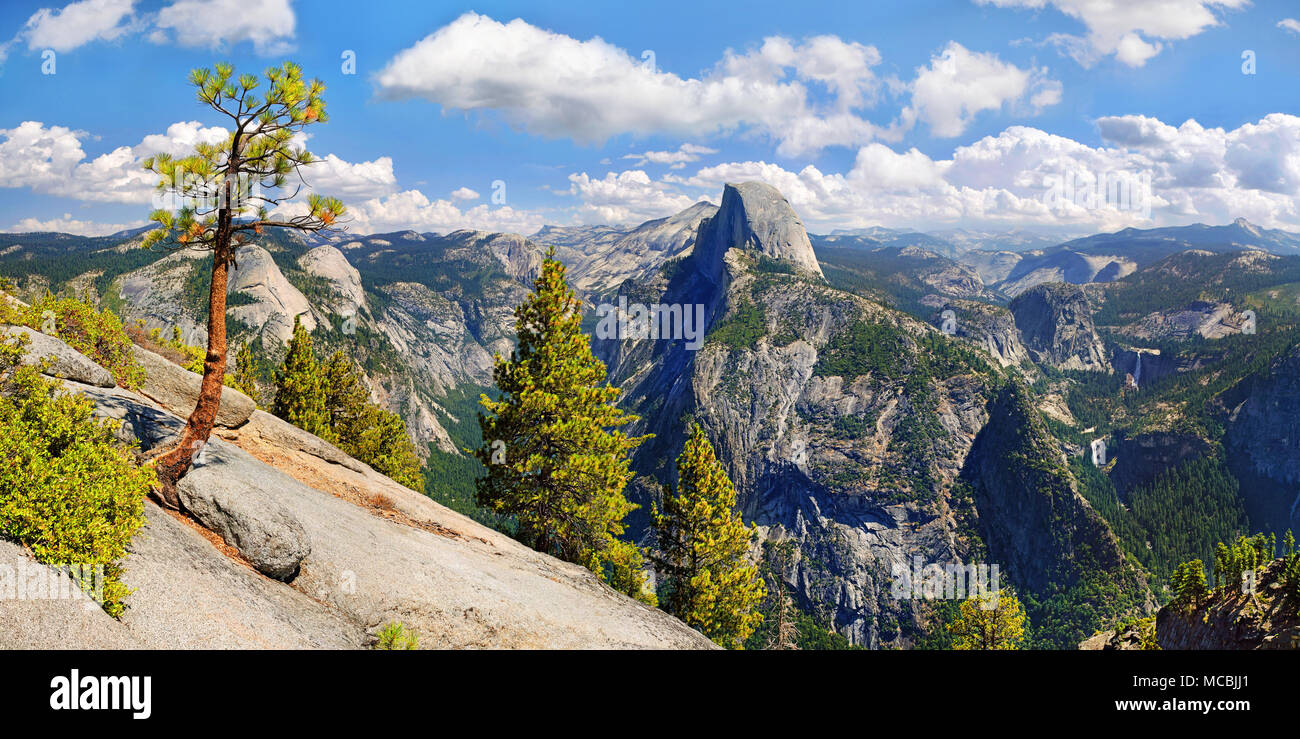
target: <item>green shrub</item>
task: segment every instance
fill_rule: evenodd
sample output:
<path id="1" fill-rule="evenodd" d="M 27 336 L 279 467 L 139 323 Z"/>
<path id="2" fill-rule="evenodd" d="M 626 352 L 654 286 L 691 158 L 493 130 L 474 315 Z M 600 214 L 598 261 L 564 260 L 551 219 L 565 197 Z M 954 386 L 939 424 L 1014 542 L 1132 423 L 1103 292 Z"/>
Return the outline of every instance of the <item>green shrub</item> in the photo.
<path id="1" fill-rule="evenodd" d="M 121 581 L 121 563 L 131 538 L 144 525 L 143 500 L 155 479 L 152 469 L 135 465 L 128 451 L 115 442 L 111 423 L 93 419 L 89 400 L 63 391 L 41 377 L 37 368 L 18 364 L 26 337 L 0 341 L 0 461 L 0 537 L 24 544 L 39 562 L 54 565 L 102 565 L 104 569 L 102 606 L 111 616 L 121 616 L 124 598 L 130 591 Z"/>
<path id="2" fill-rule="evenodd" d="M 378 640 L 374 648 L 380 650 L 414 650 L 419 648 L 418 633 L 401 622 L 390 622 L 381 629 L 376 636 Z"/>
<path id="3" fill-rule="evenodd" d="M 87 303 L 73 298 L 57 299 L 48 293 L 31 305 L 17 310 L 16 321 L 41 332 L 50 333 L 110 371 L 119 385 L 134 389 L 139 388 L 144 379 L 144 369 L 136 362 L 131 348 L 132 344 L 118 316 L 109 311 L 100 311 Z M 47 310 L 53 318 L 53 333 L 46 317 Z"/>

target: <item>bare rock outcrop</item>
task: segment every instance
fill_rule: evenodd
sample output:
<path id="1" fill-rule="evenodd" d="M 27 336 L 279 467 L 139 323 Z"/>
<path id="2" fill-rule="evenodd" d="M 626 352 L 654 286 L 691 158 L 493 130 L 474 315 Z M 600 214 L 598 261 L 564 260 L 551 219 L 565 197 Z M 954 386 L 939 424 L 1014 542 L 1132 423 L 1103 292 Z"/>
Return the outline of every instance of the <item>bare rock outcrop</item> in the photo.
<path id="1" fill-rule="evenodd" d="M 327 304 L 316 307 L 346 316 L 353 316 L 367 304 L 360 274 L 357 269 L 350 264 L 342 252 L 332 245 L 321 245 L 308 251 L 298 258 L 298 264 L 307 273 L 328 280 L 335 294 L 327 300 Z"/>
<path id="2" fill-rule="evenodd" d="M 1110 371 L 1103 344 L 1096 332 L 1086 297 L 1078 286 L 1064 283 L 1048 283 L 1035 286 L 1021 293 L 1009 306 L 1024 344 L 1036 362 L 1067 370 Z"/>
<path id="3" fill-rule="evenodd" d="M 731 248 L 755 250 L 770 258 L 787 261 L 819 277 L 823 276 L 803 224 L 787 200 L 776 188 L 760 181 L 725 185 L 720 205 L 716 214 L 701 223 L 694 251 L 698 265 L 714 278 L 721 271 L 724 253 Z"/>
<path id="4" fill-rule="evenodd" d="M 0 327 L 4 333 L 25 335 L 27 339 L 26 352 L 21 360 L 24 364 L 40 366 L 44 364 L 43 373 L 52 377 L 73 380 L 82 383 L 106 388 L 115 386 L 114 379 L 110 372 L 97 364 L 59 339 L 21 326 Z"/>
<path id="5" fill-rule="evenodd" d="M 254 244 L 247 244 L 236 250 L 235 265 L 228 273 L 227 288 L 229 293 L 240 293 L 252 301 L 227 308 L 227 315 L 261 331 L 264 343 L 272 338 L 282 344 L 292 336 L 294 318 L 298 317 L 309 332 L 317 326 L 309 301 L 282 273 L 267 250 Z"/>
<path id="6" fill-rule="evenodd" d="M 192 487 L 185 499 L 193 517 L 170 513 L 146 501 L 147 526 L 132 541 L 122 580 L 134 590 L 119 621 L 82 601 L 24 602 L 0 599 L 0 646 L 18 648 L 364 648 L 385 624 L 399 620 L 419 633 L 422 648 L 715 648 L 709 640 L 668 615 L 615 592 L 585 568 L 545 556 L 401 486 L 364 465 L 325 461 L 330 454 L 305 443 L 282 443 L 294 435 L 265 431 L 275 424 L 263 423 L 220 432 L 184 483 Z M 99 416 L 124 422 L 121 438 L 139 440 L 145 449 L 169 441 L 183 423 L 140 394 L 117 388 L 96 388 L 67 381 L 64 386 L 91 399 Z M 291 582 L 280 580 L 259 560 L 279 547 L 291 549 L 298 536 L 306 546 Z M 21 548 L 0 542 L 0 588 L 4 587 L 5 564 L 34 564 Z"/>
<path id="7" fill-rule="evenodd" d="M 1233 587 L 1216 589 L 1192 605 L 1172 603 L 1159 610 L 1156 621 L 1156 637 L 1161 650 L 1221 650 L 1300 649 L 1300 605 L 1296 596 L 1280 579 L 1284 561 L 1279 559 L 1261 568 L 1257 573 L 1255 592 L 1242 592 L 1241 588 Z"/>

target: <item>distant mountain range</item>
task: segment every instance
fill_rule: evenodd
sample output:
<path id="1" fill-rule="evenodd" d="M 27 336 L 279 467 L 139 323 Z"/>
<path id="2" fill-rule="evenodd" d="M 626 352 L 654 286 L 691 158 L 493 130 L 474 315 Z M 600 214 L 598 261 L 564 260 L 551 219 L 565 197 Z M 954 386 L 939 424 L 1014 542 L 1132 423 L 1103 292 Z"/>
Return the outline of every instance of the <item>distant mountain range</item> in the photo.
<path id="1" fill-rule="evenodd" d="M 985 283 L 1011 297 L 1030 287 L 1047 282 L 1067 282 L 1077 284 L 1113 281 L 1174 254 L 1191 249 L 1214 253 L 1261 251 L 1283 256 L 1300 255 L 1300 235 L 1276 229 L 1263 229 L 1239 217 L 1232 224 L 1221 226 L 1196 225 L 1147 229 L 1128 228 L 1112 233 L 1097 234 L 1073 240 L 1048 248 L 1022 252 L 1007 250 L 965 252 L 957 259 L 978 271 Z"/>
<path id="2" fill-rule="evenodd" d="M 1051 247 L 1079 234 L 1073 233 L 1060 233 L 1054 234 L 1016 229 L 1005 231 L 976 231 L 964 229 L 950 229 L 928 232 L 872 227 L 861 229 L 839 229 L 825 235 L 809 234 L 815 245 L 858 246 L 868 248 L 894 247 L 898 248 L 915 247 L 926 249 L 942 256 L 953 258 L 971 250 L 1002 251 L 1026 251 Z"/>
<path id="3" fill-rule="evenodd" d="M 890 596 L 895 570 L 915 563 L 1001 562 L 1007 582 L 1025 596 L 1037 646 L 1069 647 L 1125 616 L 1152 612 L 1173 565 L 1202 556 L 1243 524 L 1276 532 L 1296 525 L 1300 459 L 1293 442 L 1300 410 L 1300 236 L 1237 221 L 1230 225 L 1132 229 L 1063 241 L 1035 232 L 862 230 L 810 236 L 786 198 L 769 184 L 727 184 L 718 205 L 701 201 L 672 216 L 633 226 L 548 226 L 528 236 L 477 231 L 311 236 L 267 232 L 239 250 L 227 315 L 234 345 L 248 343 L 267 367 L 278 363 L 295 317 L 309 327 L 319 351 L 345 350 L 362 369 L 372 400 L 400 414 L 427 457 L 431 496 L 472 516 L 475 464 L 460 452 L 478 444 L 477 398 L 492 385 L 492 357 L 514 347 L 514 307 L 526 296 L 547 249 L 553 247 L 585 303 L 618 302 L 700 307 L 708 328 L 701 344 L 646 338 L 593 338 L 593 346 L 638 422 L 628 433 L 656 435 L 638 450 L 629 496 L 644 507 L 629 519 L 630 535 L 643 536 L 650 503 L 674 480 L 673 462 L 690 422 L 701 424 L 738 488 L 738 509 L 761 533 L 752 556 L 762 558 L 762 542 L 793 541 L 797 552 L 782 576 L 797 607 L 857 645 L 907 648 L 943 636 L 943 614 L 929 603 Z M 204 342 L 204 255 L 139 249 L 139 229 L 105 237 L 0 233 L 0 274 L 14 279 L 22 296 L 52 291 L 83 296 L 149 328 L 179 327 L 188 343 Z M 1109 439 L 1108 466 L 1088 464 L 1083 452 L 1098 438 Z"/>

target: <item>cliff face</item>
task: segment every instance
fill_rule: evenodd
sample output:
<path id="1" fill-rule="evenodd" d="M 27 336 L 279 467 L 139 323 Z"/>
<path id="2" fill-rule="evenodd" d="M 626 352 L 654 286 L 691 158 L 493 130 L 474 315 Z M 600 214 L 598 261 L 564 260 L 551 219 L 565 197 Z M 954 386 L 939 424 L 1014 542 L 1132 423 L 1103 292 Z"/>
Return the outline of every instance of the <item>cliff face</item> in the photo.
<path id="1" fill-rule="evenodd" d="M 1017 328 L 1013 314 L 1005 308 L 968 300 L 944 301 L 942 309 L 929 318 L 932 325 L 942 330 L 946 319 L 951 319 L 955 336 L 968 341 L 984 350 L 1004 368 L 1026 368 L 1032 360 Z M 943 315 L 946 310 L 952 310 L 951 316 Z"/>
<path id="2" fill-rule="evenodd" d="M 1061 283 L 1036 285 L 1018 295 L 1009 306 L 1026 347 L 1036 362 L 1067 370 L 1110 371 L 1102 342 L 1096 332 L 1086 297 L 1078 286 Z"/>
<path id="3" fill-rule="evenodd" d="M 635 468 L 671 484 L 686 425 L 692 420 L 701 423 L 738 488 L 740 510 L 766 540 L 794 540 L 798 552 L 786 577 L 802 607 L 819 615 L 855 643 L 875 647 L 909 645 L 925 631 L 930 604 L 890 594 L 896 567 L 911 571 L 916 559 L 935 565 L 970 563 L 980 549 L 980 531 L 990 531 L 999 548 L 980 561 L 1012 565 L 1024 584 L 1039 592 L 1091 583 L 1081 553 L 1100 550 L 1093 564 L 1121 598 L 1098 607 L 1099 619 L 1111 605 L 1146 603 L 1145 584 L 1130 570 L 1106 525 L 1068 485 L 1048 496 L 1007 468 L 1060 457 L 1042 438 L 1020 463 L 1004 454 L 990 420 L 1001 417 L 987 405 L 999 370 L 974 353 L 947 355 L 941 332 L 904 314 L 826 285 L 812 269 L 776 270 L 761 259 L 788 259 L 790 218 L 765 206 L 749 213 L 741 185 L 728 190 L 716 219 L 704 223 L 693 257 L 645 282 L 622 286 L 629 302 L 703 305 L 712 338 L 694 352 L 681 341 L 605 340 L 594 344 L 631 409 L 643 417 L 637 431 L 657 434 L 636 454 Z M 992 310 L 983 323 L 969 323 L 981 346 L 993 335 L 1007 361 L 1027 358 L 1009 314 Z M 961 477 L 964 468 L 981 471 L 987 497 L 973 502 Z M 748 224 L 733 248 L 720 249 L 722 224 Z M 783 234 L 780 244 L 768 246 L 756 234 Z M 982 435 L 987 440 L 982 451 L 972 447 Z"/>
<path id="4" fill-rule="evenodd" d="M 1255 593 L 1244 593 L 1236 588 L 1218 589 L 1193 607 L 1172 604 L 1161 609 L 1156 620 L 1156 637 L 1161 650 L 1211 650 L 1300 649 L 1300 603 L 1277 581 L 1283 560 L 1277 560 L 1258 571 Z"/>
<path id="5" fill-rule="evenodd" d="M 777 189 L 760 181 L 725 185 L 721 202 L 716 214 L 701 224 L 695 250 L 699 265 L 707 270 L 710 277 L 716 276 L 723 263 L 723 257 L 728 249 L 754 250 L 770 258 L 789 262 L 801 269 L 822 278 L 821 269 L 802 223 L 786 199 Z"/>
<path id="6" fill-rule="evenodd" d="M 1247 457 L 1257 473 L 1283 483 L 1300 486 L 1300 346 L 1274 361 L 1264 376 L 1248 380 L 1245 384 L 1245 398 L 1229 413 L 1228 440 Z"/>
<path id="7" fill-rule="evenodd" d="M 645 283 L 623 287 L 630 300 L 703 305 L 709 326 L 727 335 L 726 325 L 750 325 L 757 339 L 712 340 L 693 352 L 680 341 L 597 341 L 594 345 L 627 395 L 626 403 L 643 416 L 640 430 L 657 434 L 639 451 L 635 463 L 640 471 L 671 481 L 688 417 L 702 424 L 740 491 L 739 505 L 746 520 L 757 524 L 765 540 L 793 539 L 798 546 L 794 566 L 785 574 L 803 608 L 824 617 L 855 643 L 872 646 L 905 645 L 918 635 L 923 608 L 890 595 L 893 565 L 911 569 L 914 555 L 929 563 L 962 562 L 969 548 L 947 503 L 947 490 L 985 416 L 982 397 L 985 381 L 971 374 L 906 384 L 906 370 L 921 367 L 920 335 L 936 333 L 918 321 L 864 299 L 827 287 L 803 259 L 780 245 L 806 243 L 787 231 L 798 222 L 769 202 L 751 213 L 740 193 L 754 190 L 743 185 L 728 189 L 715 226 L 705 222 L 693 258 Z M 897 344 L 889 366 L 865 367 L 861 373 L 831 372 L 819 359 L 857 354 L 841 345 L 857 326 L 870 325 Z M 717 250 L 720 225 L 744 223 L 747 234 L 728 250 Z M 759 256 L 791 262 L 792 275 L 759 270 Z M 780 244 L 768 246 L 755 234 L 783 234 Z M 932 443 L 920 441 L 926 432 L 936 435 Z"/>
<path id="8" fill-rule="evenodd" d="M 1043 599 L 1054 596 L 1070 604 L 1072 615 L 1082 624 L 1094 624 L 1073 636 L 1080 638 L 1093 632 L 1102 622 L 1131 610 L 1149 610 L 1154 603 L 1144 576 L 1125 556 L 1120 544 L 1103 519 L 1076 490 L 1076 484 L 1063 465 L 1064 460 L 1032 410 L 1025 390 L 1009 383 L 990 404 L 989 416 L 999 420 L 984 427 L 972 448 L 965 474 L 974 483 L 981 531 L 988 546 L 990 559 L 1003 565 L 1013 580 Z M 1070 646 L 1079 640 L 1066 638 L 1058 646 Z"/>

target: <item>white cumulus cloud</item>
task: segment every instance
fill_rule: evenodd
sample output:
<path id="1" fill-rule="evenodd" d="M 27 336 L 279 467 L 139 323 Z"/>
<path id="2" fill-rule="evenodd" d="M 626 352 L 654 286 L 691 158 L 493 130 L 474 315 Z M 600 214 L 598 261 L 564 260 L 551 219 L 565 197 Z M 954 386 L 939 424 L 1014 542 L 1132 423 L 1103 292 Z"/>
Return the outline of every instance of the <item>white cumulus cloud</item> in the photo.
<path id="1" fill-rule="evenodd" d="M 349 205 L 349 230 L 359 234 L 409 230 L 445 233 L 462 229 L 468 229 L 528 234 L 536 231 L 548 221 L 538 213 L 514 208 L 508 205 L 492 206 L 484 203 L 464 210 L 449 200 L 440 199 L 432 200 L 419 190 L 411 189 Z"/>
<path id="2" fill-rule="evenodd" d="M 196 121 L 172 123 L 164 133 L 146 135 L 134 146 L 120 146 L 93 158 L 88 157 L 81 145 L 91 134 L 56 125 L 48 126 L 38 121 L 27 121 L 12 129 L 0 129 L 0 187 L 25 187 L 39 193 L 72 198 L 88 202 L 110 202 L 146 205 L 152 202 L 156 177 L 142 168 L 143 159 L 159 153 L 181 156 L 191 153 L 197 143 L 219 143 L 227 137 L 229 131 L 220 127 L 208 127 Z M 311 190 L 347 198 L 378 197 L 392 192 L 397 188 L 391 157 L 379 157 L 373 161 L 349 163 L 331 153 L 302 168 L 302 174 Z M 286 194 L 296 186 L 292 179 L 288 184 Z"/>
<path id="3" fill-rule="evenodd" d="M 881 60 L 876 48 L 821 35 L 799 44 L 779 37 L 767 38 L 759 48 L 746 53 L 728 52 L 712 71 L 696 79 L 665 72 L 598 37 L 583 41 L 534 26 L 520 19 L 504 23 L 469 12 L 395 56 L 376 77 L 380 95 L 387 99 L 423 98 L 449 110 L 498 112 L 513 126 L 543 136 L 596 144 L 619 134 L 659 134 L 696 137 L 744 130 L 757 132 L 778 142 L 778 152 L 790 156 L 816 151 L 827 146 L 863 144 L 876 136 L 877 128 L 854 111 L 870 102 L 879 85 L 871 69 Z M 815 100 L 814 89 L 821 90 L 828 103 Z"/>
<path id="4" fill-rule="evenodd" d="M 255 3 L 244 0 L 177 0 L 159 11 L 155 21 L 156 28 L 150 39 L 155 42 L 169 40 L 183 46 L 214 48 L 221 48 L 247 41 L 251 43 L 259 54 L 269 55 L 282 53 L 292 49 L 291 40 L 295 35 L 296 17 L 289 0 L 259 0 Z"/>
<path id="5" fill-rule="evenodd" d="M 956 42 L 949 42 L 945 49 L 932 59 L 928 66 L 919 68 L 912 89 L 911 105 L 903 111 L 904 122 L 920 119 L 928 125 L 933 135 L 946 138 L 959 136 L 979 112 L 1000 109 L 1007 104 L 1027 100 L 1031 113 L 1061 101 L 1061 84 L 1047 78 L 1045 70 L 1026 70 L 1000 60 L 995 54 L 973 52 Z"/>
<path id="6" fill-rule="evenodd" d="M 677 169 L 683 168 L 688 163 L 696 161 L 703 155 L 716 154 L 719 150 L 689 143 L 684 143 L 676 151 L 646 151 L 639 154 L 626 154 L 622 158 L 636 160 L 633 165 L 640 167 L 650 164 L 668 165 L 670 168 Z"/>
<path id="7" fill-rule="evenodd" d="M 1046 40 L 1056 44 L 1067 54 L 1086 67 L 1090 67 L 1102 57 L 1113 54 L 1121 62 L 1131 67 L 1139 67 L 1165 47 L 1162 41 L 1183 40 L 1199 34 L 1222 23 L 1215 11 L 1239 9 L 1249 5 L 1249 0 L 974 0 L 979 4 L 1007 8 L 1024 8 L 1038 10 L 1051 6 L 1063 13 L 1082 22 L 1087 28 L 1087 35 L 1054 34 Z"/>
<path id="8" fill-rule="evenodd" d="M 135 0 L 83 0 L 69 4 L 60 10 L 41 8 L 28 19 L 18 36 L 26 42 L 29 49 L 52 49 L 59 52 L 69 51 L 96 40 L 115 40 L 131 30 L 131 16 Z"/>
<path id="9" fill-rule="evenodd" d="M 147 225 L 148 221 L 142 220 L 131 223 L 103 223 L 74 219 L 70 213 L 64 213 L 62 217 L 45 220 L 30 217 L 23 219 L 11 227 L 8 231 L 21 233 L 32 232 L 56 232 L 87 236 L 103 236 L 130 229 L 134 229 Z"/>
<path id="10" fill-rule="evenodd" d="M 1205 128 L 1192 119 L 1177 126 L 1144 116 L 1113 116 L 1096 121 L 1105 145 L 1093 146 L 1031 127 L 1015 126 L 954 149 L 949 159 L 934 159 L 913 148 L 900 153 L 877 141 L 860 148 L 853 165 L 847 172 L 825 172 L 811 164 L 795 170 L 766 161 L 728 162 L 702 168 L 689 177 L 671 173 L 656 181 L 635 170 L 595 181 L 585 175 L 571 176 L 573 195 L 596 202 L 601 190 L 575 185 L 596 182 L 629 200 L 640 193 L 641 200 L 621 203 L 625 209 L 655 218 L 673 213 L 680 202 L 716 197 L 724 183 L 758 179 L 773 185 L 786 196 L 809 228 L 815 231 L 880 225 L 910 228 L 932 228 L 948 225 L 1006 228 L 1036 226 L 1084 231 L 1110 231 L 1131 226 L 1143 228 L 1199 222 L 1224 223 L 1241 216 L 1267 227 L 1300 230 L 1300 117 L 1275 113 L 1235 129 Z M 1103 202 L 1093 206 L 1085 202 L 1053 203 L 1047 198 L 1053 182 L 1068 176 L 1085 183 L 1105 179 L 1150 183 L 1150 212 Z"/>

